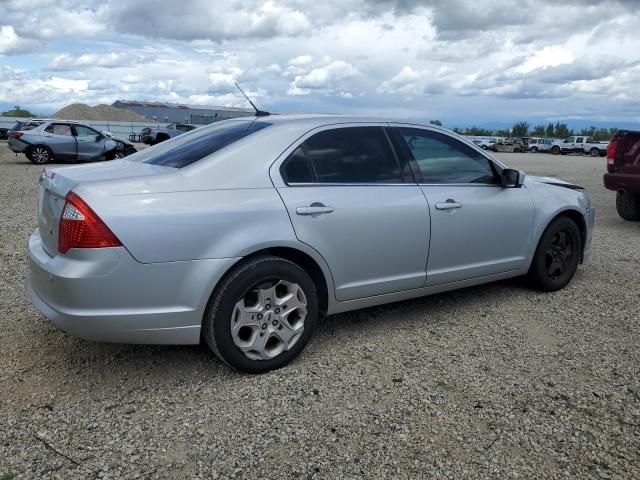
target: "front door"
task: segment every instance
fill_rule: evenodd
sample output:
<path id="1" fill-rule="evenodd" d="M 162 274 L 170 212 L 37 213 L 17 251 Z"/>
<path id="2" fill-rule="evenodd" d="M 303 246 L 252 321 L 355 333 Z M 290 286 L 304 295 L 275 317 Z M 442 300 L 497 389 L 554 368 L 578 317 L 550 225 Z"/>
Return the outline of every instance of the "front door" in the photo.
<path id="1" fill-rule="evenodd" d="M 105 139 L 100 133 L 93 129 L 82 125 L 75 125 L 74 127 L 76 134 L 78 153 L 78 161 L 85 162 L 101 159 L 104 153 Z"/>
<path id="2" fill-rule="evenodd" d="M 500 183 L 498 167 L 480 152 L 451 135 L 434 130 L 404 127 L 397 127 L 395 138 L 404 143 L 421 177 L 420 185 L 428 202 L 431 219 L 431 236 L 429 256 L 427 266 L 427 285 L 436 285 L 517 270 L 524 265 L 531 247 L 533 222 L 533 201 L 526 188 L 503 188 Z"/>
<path id="3" fill-rule="evenodd" d="M 324 258 L 332 272 L 337 300 L 342 301 L 418 288 L 424 286 L 430 227 L 429 213 L 424 195 L 413 179 L 409 170 L 401 165 L 392 150 L 387 136 L 382 126 L 345 127 L 325 129 L 307 138 L 283 163 L 280 172 L 287 186 L 277 188 L 289 213 L 297 238 L 317 250 Z"/>

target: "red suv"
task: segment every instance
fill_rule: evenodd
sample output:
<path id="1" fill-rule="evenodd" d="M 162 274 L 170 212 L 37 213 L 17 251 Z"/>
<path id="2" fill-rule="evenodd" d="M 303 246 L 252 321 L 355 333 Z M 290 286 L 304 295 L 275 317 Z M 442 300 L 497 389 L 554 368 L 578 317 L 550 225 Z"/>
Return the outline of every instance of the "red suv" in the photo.
<path id="1" fill-rule="evenodd" d="M 615 133 L 608 146 L 607 153 L 607 172 L 604 176 L 604 184 L 607 189 L 617 191 L 616 207 L 619 214 L 624 220 L 640 221 L 640 131 L 621 130 Z"/>

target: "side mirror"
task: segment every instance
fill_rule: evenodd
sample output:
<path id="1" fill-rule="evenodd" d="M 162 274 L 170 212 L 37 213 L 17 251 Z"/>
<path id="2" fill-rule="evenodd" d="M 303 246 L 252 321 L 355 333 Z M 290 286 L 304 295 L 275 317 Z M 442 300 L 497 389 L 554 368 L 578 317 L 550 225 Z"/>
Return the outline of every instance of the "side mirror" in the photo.
<path id="1" fill-rule="evenodd" d="M 502 186 L 505 188 L 521 188 L 524 182 L 525 176 L 525 172 L 521 170 L 509 169 L 504 169 L 502 172 Z"/>

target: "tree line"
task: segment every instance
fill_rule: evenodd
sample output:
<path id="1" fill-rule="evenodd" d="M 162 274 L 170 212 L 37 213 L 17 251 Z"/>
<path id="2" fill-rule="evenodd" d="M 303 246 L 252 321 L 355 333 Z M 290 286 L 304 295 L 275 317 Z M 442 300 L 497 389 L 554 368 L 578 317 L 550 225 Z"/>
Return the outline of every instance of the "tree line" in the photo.
<path id="1" fill-rule="evenodd" d="M 473 136 L 524 137 L 545 137 L 562 139 L 576 135 L 592 137 L 597 140 L 609 140 L 618 128 L 600 128 L 593 126 L 576 130 L 569 128 L 566 123 L 558 122 L 555 123 L 551 122 L 546 125 L 538 125 L 531 127 L 528 122 L 522 121 L 514 124 L 511 130 L 506 129 L 492 130 L 484 128 L 474 127 L 463 129 L 453 127 L 453 131 L 459 134 Z M 443 123 L 438 120 L 432 120 L 430 123 L 441 126 Z"/>

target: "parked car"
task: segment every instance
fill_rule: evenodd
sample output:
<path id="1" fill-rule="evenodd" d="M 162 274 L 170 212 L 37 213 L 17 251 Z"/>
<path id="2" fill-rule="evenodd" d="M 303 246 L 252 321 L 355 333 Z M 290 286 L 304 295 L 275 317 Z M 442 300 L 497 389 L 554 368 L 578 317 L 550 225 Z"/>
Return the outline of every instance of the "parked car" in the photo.
<path id="1" fill-rule="evenodd" d="M 619 130 L 614 135 L 609 143 L 607 155 L 607 171 L 604 175 L 604 184 L 607 189 L 616 191 L 616 208 L 621 218 L 632 221 L 640 221 L 640 131 Z"/>
<path id="2" fill-rule="evenodd" d="M 142 129 L 140 136 L 142 142 L 150 145 L 154 145 L 170 138 L 173 138 L 186 132 L 194 130 L 197 126 L 186 124 L 170 124 L 165 127 L 147 127 Z"/>
<path id="3" fill-rule="evenodd" d="M 121 158 L 136 152 L 135 148 L 129 141 L 113 135 L 108 132 L 100 132 L 86 125 L 76 122 L 57 120 L 48 120 L 28 130 L 13 130 L 9 132 L 8 146 L 14 153 L 23 153 L 33 164 L 45 164 L 55 161 L 83 162 Z"/>
<path id="4" fill-rule="evenodd" d="M 554 154 L 579 153 L 586 153 L 592 156 L 601 156 L 606 154 L 608 142 L 595 141 L 592 137 L 586 136 L 574 136 L 561 140 L 554 141 L 550 151 Z"/>
<path id="5" fill-rule="evenodd" d="M 34 305 L 58 326 L 73 335 L 97 341 L 134 343 L 197 344 L 203 341 L 226 363 L 245 372 L 262 373 L 286 365 L 302 351 L 323 316 L 523 275 L 544 292 L 562 289 L 589 255 L 595 213 L 581 188 L 554 178 L 536 177 L 511 169 L 469 141 L 441 127 L 398 123 L 384 119 L 307 115 L 276 115 L 228 120 L 200 128 L 168 142 L 113 162 L 44 170 L 40 180 L 39 227 L 28 240 L 28 294 Z"/>
<path id="6" fill-rule="evenodd" d="M 522 152 L 527 149 L 523 141 L 519 139 L 505 139 L 494 144 L 492 150 L 498 152 Z"/>
<path id="7" fill-rule="evenodd" d="M 548 152 L 551 150 L 554 140 L 546 138 L 531 138 L 528 144 L 528 148 L 532 153 L 543 152 Z"/>
<path id="8" fill-rule="evenodd" d="M 0 128 L 0 139 L 7 139 L 8 134 L 7 136 L 8 129 L 6 128 Z"/>
<path id="9" fill-rule="evenodd" d="M 474 143 L 484 150 L 494 150 L 495 144 L 497 143 L 497 139 L 495 138 L 477 138 L 479 139 L 474 139 L 473 142 Z"/>

